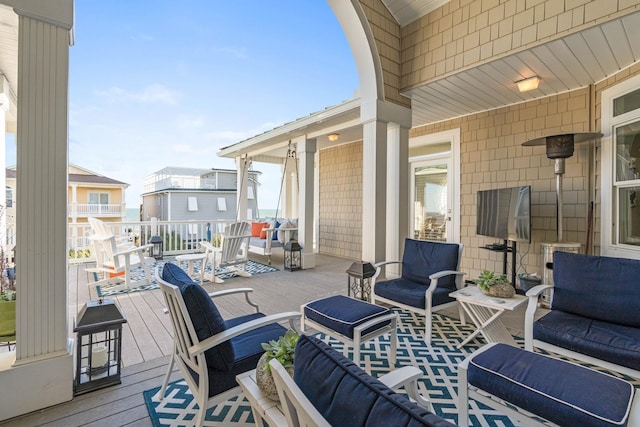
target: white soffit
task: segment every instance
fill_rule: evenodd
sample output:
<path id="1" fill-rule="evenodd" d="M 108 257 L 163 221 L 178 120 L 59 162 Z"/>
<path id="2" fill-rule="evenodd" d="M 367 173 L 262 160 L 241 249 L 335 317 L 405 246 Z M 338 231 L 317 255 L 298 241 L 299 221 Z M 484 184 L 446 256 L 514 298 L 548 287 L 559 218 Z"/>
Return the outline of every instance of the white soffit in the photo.
<path id="1" fill-rule="evenodd" d="M 475 113 L 581 88 L 598 82 L 639 61 L 640 57 L 640 11 L 626 16 L 503 58 L 462 71 L 403 92 L 412 99 L 413 126 L 418 126 Z M 523 93 L 517 91 L 516 80 L 538 75 L 541 79 L 538 89 Z"/>
<path id="2" fill-rule="evenodd" d="M 382 0 L 382 1 L 396 20 L 402 27 L 429 13 L 439 7 L 449 2 L 449 0 Z"/>

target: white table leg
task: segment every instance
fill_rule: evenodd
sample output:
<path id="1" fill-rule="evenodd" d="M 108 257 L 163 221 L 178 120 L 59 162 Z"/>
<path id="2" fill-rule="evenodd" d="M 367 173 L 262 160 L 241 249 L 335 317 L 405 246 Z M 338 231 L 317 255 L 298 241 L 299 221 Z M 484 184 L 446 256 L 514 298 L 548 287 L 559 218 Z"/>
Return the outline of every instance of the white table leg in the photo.
<path id="1" fill-rule="evenodd" d="M 489 343 L 498 342 L 503 342 L 512 345 L 516 345 L 515 341 L 511 335 L 498 318 L 504 313 L 504 310 L 496 310 L 466 302 L 459 301 L 463 308 L 477 328 L 473 333 L 456 347 L 461 348 L 473 339 L 480 333 L 484 336 L 485 340 Z"/>

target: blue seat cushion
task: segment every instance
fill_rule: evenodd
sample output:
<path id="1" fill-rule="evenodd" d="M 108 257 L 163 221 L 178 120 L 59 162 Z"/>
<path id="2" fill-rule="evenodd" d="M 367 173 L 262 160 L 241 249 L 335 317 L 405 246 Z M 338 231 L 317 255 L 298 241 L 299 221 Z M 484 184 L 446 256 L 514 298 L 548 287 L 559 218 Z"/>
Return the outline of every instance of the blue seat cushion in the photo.
<path id="1" fill-rule="evenodd" d="M 303 335 L 298 341 L 295 352 L 294 373 L 294 381 L 309 400 L 331 425 L 355 427 L 364 426 L 430 426 L 445 427 L 454 425 L 410 401 L 402 395 L 396 393 L 362 370 L 351 361 L 315 337 Z"/>
<path id="2" fill-rule="evenodd" d="M 352 339 L 355 327 L 363 323 L 372 319 L 389 313 L 390 309 L 340 295 L 336 295 L 311 302 L 306 305 L 304 309 L 304 316 L 328 328 Z M 377 325 L 375 325 L 363 331 L 361 335 L 365 335 L 390 324 L 390 320 Z"/>
<path id="3" fill-rule="evenodd" d="M 449 270 L 457 271 L 459 263 L 459 245 L 454 243 L 433 242 L 410 239 L 405 239 L 405 244 L 402 262 L 402 278 L 428 286 L 430 282 L 429 276 L 437 272 Z M 448 288 L 452 291 L 456 291 L 455 279 L 455 275 L 449 275 L 439 279 L 438 287 Z"/>
<path id="4" fill-rule="evenodd" d="M 561 252 L 555 252 L 553 259 L 554 291 L 552 308 L 606 322 L 640 328 L 640 295 L 637 278 L 640 277 L 640 260 L 586 255 Z"/>
<path id="5" fill-rule="evenodd" d="M 162 279 L 167 282 L 176 286 L 180 289 L 186 307 L 194 327 L 197 336 L 200 341 L 204 340 L 226 329 L 224 321 L 217 308 L 205 290 L 191 279 L 186 272 L 176 265 L 171 263 L 165 263 L 162 273 Z M 230 371 L 233 366 L 235 357 L 231 342 L 225 342 L 206 351 L 205 356 L 208 366 L 220 371 Z"/>
<path id="6" fill-rule="evenodd" d="M 630 383 L 603 373 L 544 355 L 530 352 L 504 344 L 498 344 L 472 358 L 468 367 L 468 383 L 491 394 L 559 425 L 568 426 L 613 426 L 626 425 L 635 389 Z"/>
<path id="7" fill-rule="evenodd" d="M 542 341 L 570 350 L 633 369 L 640 370 L 640 329 L 601 321 L 558 310 L 553 310 L 533 323 L 533 338 Z"/>
<path id="8" fill-rule="evenodd" d="M 425 293 L 429 286 L 402 278 L 385 281 L 375 283 L 375 294 L 381 297 L 414 307 L 421 308 L 425 308 L 426 300 Z M 436 306 L 456 300 L 448 295 L 453 291 L 446 287 L 437 286 L 432 295 L 432 306 Z"/>

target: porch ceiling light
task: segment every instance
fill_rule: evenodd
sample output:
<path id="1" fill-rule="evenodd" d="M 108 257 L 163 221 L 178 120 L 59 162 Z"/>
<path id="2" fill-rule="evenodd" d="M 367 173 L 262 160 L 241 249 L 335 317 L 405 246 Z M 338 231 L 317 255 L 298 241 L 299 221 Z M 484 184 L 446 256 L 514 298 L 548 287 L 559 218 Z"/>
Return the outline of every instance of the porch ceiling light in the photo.
<path id="1" fill-rule="evenodd" d="M 537 89 L 540 81 L 540 78 L 537 76 L 533 76 L 528 78 L 520 80 L 515 82 L 517 85 L 520 92 L 526 92 L 532 90 Z"/>
<path id="2" fill-rule="evenodd" d="M 339 138 L 339 134 L 337 133 L 332 133 L 328 135 L 328 137 L 329 141 L 334 142 L 338 140 Z"/>

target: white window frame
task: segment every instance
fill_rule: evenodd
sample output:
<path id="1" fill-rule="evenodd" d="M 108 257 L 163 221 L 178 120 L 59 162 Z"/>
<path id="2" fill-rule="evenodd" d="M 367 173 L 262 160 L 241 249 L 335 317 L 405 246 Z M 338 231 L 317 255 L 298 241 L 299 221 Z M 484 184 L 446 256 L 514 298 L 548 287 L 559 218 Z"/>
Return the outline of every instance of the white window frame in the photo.
<path id="1" fill-rule="evenodd" d="M 640 259 L 640 247 L 616 243 L 613 237 L 618 235 L 617 212 L 617 198 L 615 194 L 617 188 L 614 175 L 615 171 L 614 142 L 613 128 L 634 121 L 640 120 L 640 109 L 635 110 L 613 117 L 613 103 L 615 99 L 640 88 L 640 76 L 635 76 L 621 83 L 602 92 L 601 101 L 602 142 L 601 147 L 601 207 L 600 254 L 606 256 L 621 257 L 635 259 Z M 621 187 L 625 187 L 630 183 L 625 183 Z"/>
<path id="2" fill-rule="evenodd" d="M 226 199 L 223 197 L 218 197 L 217 200 L 217 210 L 222 212 L 223 211 L 227 211 Z"/>
<path id="3" fill-rule="evenodd" d="M 198 210 L 198 202 L 197 197 L 193 196 L 189 196 L 188 199 L 188 203 L 187 210 L 190 212 L 197 212 Z"/>

